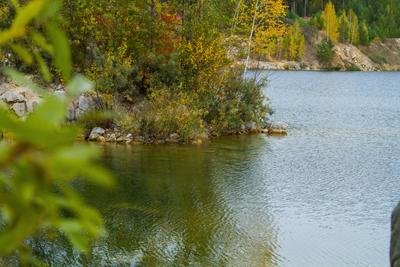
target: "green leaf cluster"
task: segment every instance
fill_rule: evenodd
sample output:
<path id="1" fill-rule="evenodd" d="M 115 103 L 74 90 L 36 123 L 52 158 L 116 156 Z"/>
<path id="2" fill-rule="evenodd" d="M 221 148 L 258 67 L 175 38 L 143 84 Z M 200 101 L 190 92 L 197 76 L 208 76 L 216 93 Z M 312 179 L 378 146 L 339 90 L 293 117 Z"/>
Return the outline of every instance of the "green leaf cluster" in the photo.
<path id="1" fill-rule="evenodd" d="M 52 81 L 52 73 L 48 63 L 50 58 L 53 58 L 53 64 L 57 71 L 61 73 L 62 78 L 66 83 L 71 79 L 72 73 L 72 64 L 68 39 L 58 25 L 58 13 L 62 6 L 62 0 L 32 0 L 23 5 L 17 1 L 13 1 L 13 13 L 8 14 L 8 19 L 12 21 L 10 27 L 4 30 L 0 30 L 0 46 L 3 50 L 6 48 L 11 49 L 20 59 L 26 65 L 31 66 L 37 63 L 40 73 L 46 82 Z"/>

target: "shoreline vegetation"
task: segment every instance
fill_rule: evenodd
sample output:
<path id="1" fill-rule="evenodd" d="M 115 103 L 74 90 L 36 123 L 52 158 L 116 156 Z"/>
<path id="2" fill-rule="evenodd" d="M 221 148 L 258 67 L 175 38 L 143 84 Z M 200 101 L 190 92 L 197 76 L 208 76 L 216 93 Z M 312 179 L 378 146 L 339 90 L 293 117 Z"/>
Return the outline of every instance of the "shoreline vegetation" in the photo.
<path id="1" fill-rule="evenodd" d="M 98 2 L 64 0 L 59 23 L 70 39 L 71 55 L 74 61 L 69 72 L 81 72 L 95 83 L 95 91 L 76 97 L 69 106 L 67 120 L 69 124 L 81 126 L 84 130 L 83 139 L 91 141 L 129 143 L 199 143 L 214 136 L 251 133 L 287 133 L 287 125 L 270 122 L 271 104 L 262 89 L 269 82 L 265 79 L 245 78 L 248 70 L 314 70 L 369 71 L 400 70 L 400 39 L 393 38 L 399 33 L 381 31 L 384 24 L 380 20 L 374 21 L 366 10 L 358 10 L 356 3 L 365 0 L 352 0 L 345 6 L 335 2 L 324 3 L 293 1 L 254 0 L 235 3 L 224 1 L 217 2 L 210 1 L 186 4 L 178 2 L 141 0 L 133 4 L 129 1 L 102 1 Z M 49 57 L 53 52 L 46 39 L 33 24 L 31 40 L 23 39 L 20 44 L 13 44 L 1 50 L 0 57 L 3 66 L 23 70 L 33 75 L 33 80 L 44 86 L 49 92 L 63 98 L 66 94 L 65 77 L 58 78 L 58 68 L 49 64 Z M 19 117 L 26 117 L 41 103 L 41 95 L 32 93 L 23 86 L 11 85 L 3 82 L 0 92 L 0 101 L 5 102 L 9 109 Z M 1 11 L 5 14 L 0 21 L 2 27 L 12 26 L 13 11 L 12 4 L 2 4 Z M 390 14 L 394 24 L 398 23 L 395 14 Z"/>
<path id="2" fill-rule="evenodd" d="M 133 4 L 129 1 L 80 1 L 64 0 L 59 23 L 70 40 L 72 64 L 70 72 L 82 73 L 95 83 L 95 91 L 76 97 L 68 108 L 67 122 L 83 127 L 85 140 L 105 142 L 133 143 L 199 143 L 213 136 L 275 131 L 287 133 L 287 126 L 277 130 L 276 124 L 270 122 L 271 104 L 262 89 L 267 83 L 267 79 L 244 78 L 248 70 L 315 70 L 366 71 L 400 70 L 400 39 L 393 38 L 399 33 L 381 31 L 383 22 L 369 18 L 370 14 L 364 10 L 358 10 L 356 4 L 365 0 L 351 0 L 345 6 L 335 2 L 322 3 L 295 1 L 252 0 L 235 3 L 225 1 L 215 2 L 211 1 L 188 3 L 140 0 Z M 32 37 L 4 48 L 0 54 L 1 64 L 6 67 L 23 70 L 32 75 L 34 80 L 56 95 L 62 97 L 66 95 L 65 77 L 58 77 L 58 68 L 49 64 L 49 59 L 53 52 L 46 39 L 33 24 Z M 5 102 L 11 111 L 20 117 L 27 117 L 41 101 L 41 96 L 15 85 L 13 89 L 5 83 L 0 90 L 0 101 Z M 0 21 L 2 27 L 12 26 L 13 10 L 12 5 L 3 3 L 0 7 L 4 15 Z M 394 24 L 398 23 L 395 14 L 390 14 Z"/>
<path id="3" fill-rule="evenodd" d="M 74 63 L 68 71 L 69 75 L 74 72 L 81 72 L 95 83 L 95 91 L 81 95 L 71 102 L 68 112 L 68 121 L 83 128 L 85 139 L 96 140 L 113 140 L 127 143 L 138 142 L 152 143 L 167 142 L 198 143 L 209 137 L 223 135 L 267 130 L 270 107 L 267 97 L 263 95 L 262 89 L 267 80 L 244 79 L 248 67 L 232 67 L 233 58 L 228 53 L 236 45 L 226 41 L 226 35 L 238 36 L 249 41 L 243 49 L 248 59 L 256 47 L 266 47 L 273 39 L 285 34 L 284 17 L 286 13 L 285 1 L 266 0 L 254 2 L 240 2 L 239 7 L 228 1 L 209 1 L 188 3 L 156 1 L 106 1 L 99 2 L 66 0 L 61 11 L 63 18 L 60 23 L 70 40 L 71 53 Z M 44 36 L 32 24 L 32 40 L 23 40 L 21 45 L 14 44 L 4 48 L 1 55 L 3 65 L 15 69 L 26 69 L 37 83 L 43 84 L 47 91 L 62 98 L 69 92 L 65 82 L 69 77 L 57 77 L 58 67 L 47 64 L 47 56 L 53 52 Z M 40 106 L 40 94 L 33 97 L 19 84 L 15 89 L 6 90 L 0 97 L 9 107 L 11 111 L 21 117 L 29 117 L 35 106 Z M 10 15 L 8 20 L 2 21 L 3 25 L 12 25 L 12 8 L 5 6 L 1 9 Z M 108 136 L 103 136 L 92 129 L 112 131 Z M 32 45 L 36 53 L 36 58 L 30 55 Z"/>

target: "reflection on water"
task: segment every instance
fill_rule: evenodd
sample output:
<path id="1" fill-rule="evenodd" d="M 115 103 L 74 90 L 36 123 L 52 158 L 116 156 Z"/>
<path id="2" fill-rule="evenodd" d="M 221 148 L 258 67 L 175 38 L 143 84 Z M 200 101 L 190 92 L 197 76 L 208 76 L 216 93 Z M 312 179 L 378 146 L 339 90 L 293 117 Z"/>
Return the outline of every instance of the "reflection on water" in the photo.
<path id="1" fill-rule="evenodd" d="M 275 266 L 280 261 L 275 252 L 277 244 L 277 229 L 271 213 L 265 212 L 269 202 L 267 192 L 262 192 L 264 186 L 253 174 L 258 170 L 256 159 L 267 145 L 266 140 L 260 136 L 251 138 L 232 138 L 222 139 L 212 144 L 201 146 L 136 146 L 132 147 L 118 146 L 105 146 L 106 162 L 118 174 L 119 188 L 116 192 L 101 192 L 93 188 L 81 188 L 87 199 L 102 211 L 106 220 L 109 236 L 94 246 L 91 257 L 80 257 L 71 251 L 64 251 L 65 241 L 54 246 L 47 244 L 36 247 L 38 254 L 45 255 L 55 265 L 67 264 L 99 266 L 177 266 L 181 265 L 216 266 L 249 266 L 255 264 L 259 266 Z M 254 204 L 261 205 L 254 210 Z M 242 176 L 249 179 L 237 179 Z"/>
<path id="2" fill-rule="evenodd" d="M 396 73 L 334 73 L 276 72 L 271 75 L 271 86 L 265 90 L 273 99 L 276 110 L 275 119 L 291 122 L 290 136 L 283 138 L 273 138 L 258 136 L 222 138 L 201 146 L 105 146 L 105 163 L 114 170 L 119 182 L 119 190 L 108 192 L 81 185 L 82 192 L 90 202 L 101 210 L 106 220 L 108 236 L 96 244 L 89 257 L 79 256 L 60 238 L 54 244 L 35 239 L 35 252 L 54 266 L 377 266 L 388 266 L 390 212 L 400 198 L 400 75 Z"/>

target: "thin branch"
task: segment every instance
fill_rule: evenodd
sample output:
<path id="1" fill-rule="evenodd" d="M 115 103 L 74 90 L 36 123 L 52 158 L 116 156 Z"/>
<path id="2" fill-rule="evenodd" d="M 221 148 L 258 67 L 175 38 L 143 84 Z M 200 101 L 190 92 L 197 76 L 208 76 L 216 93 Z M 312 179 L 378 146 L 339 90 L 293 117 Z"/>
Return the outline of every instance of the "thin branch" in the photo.
<path id="1" fill-rule="evenodd" d="M 249 38 L 249 43 L 247 57 L 245 65 L 244 74 L 245 75 L 247 71 L 248 67 L 248 65 L 250 58 L 251 49 L 253 37 L 254 32 L 255 28 L 257 13 L 259 0 L 257 0 L 255 7 L 253 20 L 252 27 Z"/>

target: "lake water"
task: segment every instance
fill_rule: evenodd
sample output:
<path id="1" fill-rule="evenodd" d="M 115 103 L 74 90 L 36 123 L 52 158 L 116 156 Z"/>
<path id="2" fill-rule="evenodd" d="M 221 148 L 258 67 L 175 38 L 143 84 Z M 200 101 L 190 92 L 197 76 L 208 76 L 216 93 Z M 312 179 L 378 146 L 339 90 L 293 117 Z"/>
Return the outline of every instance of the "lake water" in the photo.
<path id="1" fill-rule="evenodd" d="M 82 188 L 82 193 L 104 214 L 109 236 L 96 244 L 90 257 L 81 257 L 66 247 L 64 242 L 39 245 L 36 251 L 56 266 L 192 266 L 389 266 L 390 213 L 400 199 L 400 73 L 273 72 L 269 73 L 270 83 L 264 92 L 272 98 L 275 111 L 274 120 L 289 122 L 290 126 L 289 136 L 282 138 L 261 135 L 221 138 L 203 145 L 135 146 L 104 146 L 105 160 L 115 173 L 119 183 L 119 189 L 112 192 L 105 192 L 89 187 Z"/>

